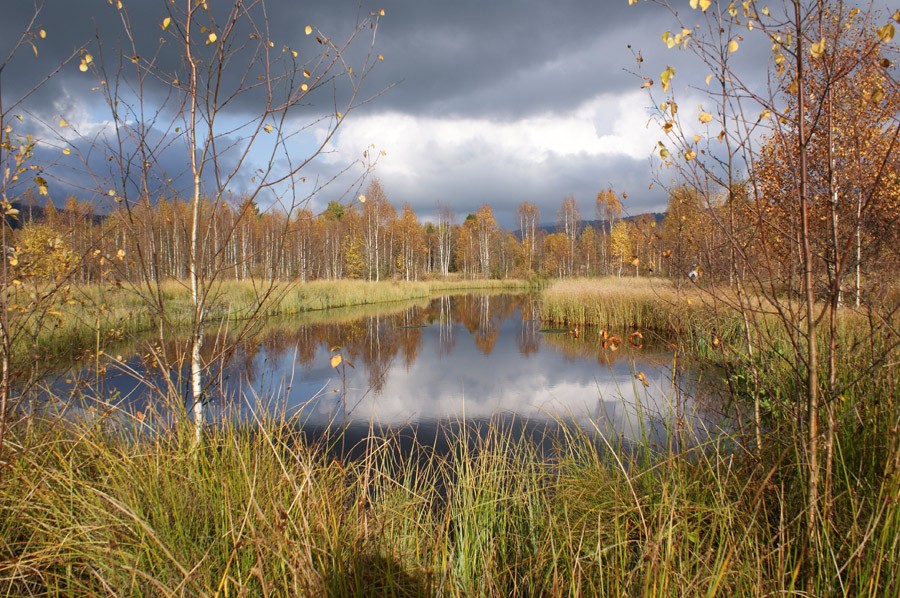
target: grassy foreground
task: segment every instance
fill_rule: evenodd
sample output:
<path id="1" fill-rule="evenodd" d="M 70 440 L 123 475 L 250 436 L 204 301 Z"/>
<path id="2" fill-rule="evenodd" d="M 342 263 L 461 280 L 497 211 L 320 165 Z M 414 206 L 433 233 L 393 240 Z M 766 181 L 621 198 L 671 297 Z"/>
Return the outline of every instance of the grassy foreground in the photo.
<path id="1" fill-rule="evenodd" d="M 13 455 L 0 485 L 0 591 L 7 595 L 229 596 L 233 595 L 422 596 L 735 596 L 800 594 L 801 533 L 795 486 L 785 471 L 790 449 L 774 449 L 759 463 L 712 444 L 688 454 L 664 454 L 651 461 L 630 450 L 574 433 L 560 444 L 559 457 L 553 464 L 540 461 L 531 446 L 495 428 L 474 449 L 459 438 L 453 456 L 424 466 L 392 457 L 391 440 L 372 439 L 364 461 L 341 464 L 300 443 L 288 425 L 269 421 L 252 434 L 230 429 L 213 434 L 201 451 L 190 449 L 190 429 L 138 442 L 112 434 L 100 420 L 75 426 L 39 424 L 16 430 Z M 879 483 L 848 460 L 842 461 L 841 476 L 861 476 L 833 537 L 815 586 L 819 595 L 886 596 L 900 592 L 900 512 L 887 479 Z M 841 451 L 854 452 L 853 439 L 841 438 Z"/>

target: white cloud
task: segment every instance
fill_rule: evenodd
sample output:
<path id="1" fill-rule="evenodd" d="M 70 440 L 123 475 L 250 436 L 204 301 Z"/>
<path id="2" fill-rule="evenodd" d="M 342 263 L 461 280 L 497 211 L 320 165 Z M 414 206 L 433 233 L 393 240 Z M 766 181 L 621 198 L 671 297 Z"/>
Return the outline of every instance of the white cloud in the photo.
<path id="1" fill-rule="evenodd" d="M 340 154 L 356 155 L 372 142 L 389 154 L 379 169 L 379 175 L 388 178 L 392 176 L 413 176 L 471 160 L 529 164 L 538 167 L 551 156 L 557 157 L 590 155 L 598 157 L 618 155 L 638 160 L 644 159 L 652 150 L 658 136 L 647 129 L 646 96 L 638 92 L 618 97 L 601 95 L 567 112 L 546 113 L 513 121 L 495 121 L 484 118 L 440 118 L 425 116 L 419 117 L 395 112 L 355 117 L 344 124 L 334 145 Z"/>
<path id="2" fill-rule="evenodd" d="M 409 201 L 417 212 L 431 208 L 438 199 L 450 199 L 461 214 L 486 201 L 497 210 L 512 212 L 517 203 L 524 200 L 544 202 L 547 215 L 557 210 L 552 204 L 568 194 L 574 194 L 587 214 L 592 211 L 593 196 L 600 187 L 611 184 L 622 190 L 646 189 L 647 182 L 635 181 L 635 173 L 646 169 L 645 162 L 661 135 L 655 125 L 648 127 L 647 96 L 639 91 L 622 95 L 603 94 L 565 111 L 549 111 L 515 120 L 493 120 L 489 118 L 418 116 L 395 111 L 375 114 L 357 114 L 344 123 L 322 159 L 333 169 L 347 163 L 372 145 L 386 152 L 375 171 L 395 203 Z"/>

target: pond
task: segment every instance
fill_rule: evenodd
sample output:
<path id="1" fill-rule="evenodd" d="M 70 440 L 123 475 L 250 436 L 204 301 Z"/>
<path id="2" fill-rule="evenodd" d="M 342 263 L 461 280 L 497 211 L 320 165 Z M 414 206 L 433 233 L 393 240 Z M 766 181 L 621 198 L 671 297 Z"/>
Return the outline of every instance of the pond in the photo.
<path id="1" fill-rule="evenodd" d="M 694 398 L 698 372 L 673 363 L 673 350 L 650 332 L 553 329 L 541 324 L 539 298 L 529 295 L 469 294 L 438 297 L 427 301 L 369 307 L 359 312 L 336 310 L 301 319 L 270 321 L 259 333 L 237 346 L 230 359 L 214 374 L 216 394 L 210 394 L 210 421 L 254 422 L 266 418 L 293 418 L 297 425 L 314 434 L 338 426 L 345 430 L 415 430 L 418 438 L 433 438 L 441 423 L 504 422 L 520 430 L 545 432 L 550 427 L 575 426 L 588 432 L 604 431 L 628 439 L 650 438 L 661 442 L 673 422 L 697 431 L 714 430 L 720 419 L 714 408 Z M 102 380 L 92 371 L 72 369 L 55 385 L 59 395 L 81 383 L 82 394 L 111 397 L 108 401 L 143 418 L 150 414 L 159 419 L 166 418 L 154 403 L 154 389 L 160 387 L 160 377 L 148 374 L 139 347 L 133 347 L 104 368 Z M 171 381 L 187 397 L 187 369 Z"/>

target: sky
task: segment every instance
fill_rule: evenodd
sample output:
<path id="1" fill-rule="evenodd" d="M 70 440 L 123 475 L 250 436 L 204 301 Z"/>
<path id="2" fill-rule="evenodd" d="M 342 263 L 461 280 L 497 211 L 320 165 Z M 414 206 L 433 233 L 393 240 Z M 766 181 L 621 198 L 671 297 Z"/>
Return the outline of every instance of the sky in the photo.
<path id="1" fill-rule="evenodd" d="M 344 55 L 360 80 L 357 101 L 321 153 L 298 173 L 295 198 L 282 185 L 260 196 L 260 204 L 286 205 L 304 201 L 316 212 L 333 199 L 352 203 L 371 177 L 377 177 L 393 206 L 409 203 L 421 218 L 432 219 L 440 206 L 451 209 L 458 221 L 487 202 L 503 227 L 515 228 L 515 208 L 524 200 L 538 205 L 543 223 L 553 223 L 564 197 L 575 196 L 583 218 L 593 219 L 596 192 L 610 186 L 622 197 L 627 214 L 665 210 L 664 184 L 649 188 L 657 173 L 650 159 L 662 134 L 649 120 L 650 99 L 635 72 L 637 51 L 650 75 L 677 65 L 674 86 L 688 104 L 704 101 L 694 86 L 707 72 L 685 53 L 667 49 L 659 35 L 676 25 L 666 8 L 644 1 L 630 7 L 627 0 L 466 0 L 334 0 L 326 1 L 266 0 L 267 34 L 281 46 L 294 49 L 305 66 L 320 48 L 313 39 L 320 34 L 335 40 L 347 39 L 360 18 L 384 10 L 375 30 L 364 29 Z M 104 209 L 103 191 L 122 177 L 113 159 L 115 132 L 98 80 L 111 87 L 117 60 L 132 55 L 124 23 L 130 23 L 141 64 L 152 60 L 161 71 L 175 72 L 181 67 L 172 42 L 159 47 L 159 40 L 174 32 L 161 29 L 167 8 L 162 0 L 124 0 L 124 11 L 103 0 L 46 0 L 32 30 L 44 29 L 47 38 L 35 38 L 37 57 L 30 47 L 16 55 L 2 75 L 4 110 L 25 116 L 22 127 L 39 139 L 38 157 L 47 161 L 52 200 L 59 206 L 70 192 Z M 328 133 L 350 90 L 341 80 L 314 90 L 282 126 L 294 132 L 280 155 L 271 136 L 260 134 L 228 187 L 236 197 L 255 186 L 254 174 L 271 162 L 278 170 L 305 159 Z M 156 142 L 155 177 L 170 195 L 186 194 L 190 187 L 177 99 L 165 95 L 165 87 L 151 76 L 140 89 L 127 75 L 118 82 L 126 127 L 135 130 L 139 118 L 128 111 L 139 94 L 155 120 L 146 124 L 147 136 Z M 226 171 L 237 164 L 250 130 L 245 125 L 259 109 L 262 96 L 253 92 L 233 100 L 217 124 Z M 4 0 L 0 47 L 4 57 L 33 12 L 32 0 Z M 9 111 L 9 105 L 74 52 L 74 58 L 20 105 Z M 243 70 L 236 60 L 225 81 L 236 86 Z M 81 50 L 96 58 L 87 72 L 80 72 Z M 366 172 L 360 162 L 378 162 Z"/>

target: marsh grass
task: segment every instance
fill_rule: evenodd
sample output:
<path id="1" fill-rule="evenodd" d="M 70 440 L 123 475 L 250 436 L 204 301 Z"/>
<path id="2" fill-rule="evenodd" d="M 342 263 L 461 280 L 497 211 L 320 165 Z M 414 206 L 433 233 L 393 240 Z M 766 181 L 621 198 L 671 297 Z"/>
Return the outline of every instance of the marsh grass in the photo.
<path id="1" fill-rule="evenodd" d="M 451 434 L 450 451 L 422 460 L 396 450 L 397 437 L 365 437 L 358 461 L 333 458 L 321 445 L 306 445 L 292 422 L 271 418 L 250 429 L 224 427 L 212 432 L 202 450 L 193 449 L 189 423 L 152 435 L 133 433 L 142 423 L 123 427 L 98 418 L 72 422 L 32 420 L 15 425 L 0 488 L 0 591 L 10 595 L 176 595 L 481 596 L 764 595 L 800 593 L 797 572 L 803 551 L 802 506 L 791 447 L 774 442 L 760 460 L 750 457 L 735 437 L 699 442 L 682 451 L 652 449 L 647 438 L 628 441 L 599 425 L 588 431 L 561 424 L 549 453 L 497 423 L 477 435 L 460 422 Z M 828 545 L 815 586 L 821 595 L 895 596 L 900 587 L 896 478 L 875 471 L 897 441 L 848 431 L 838 436 L 840 489 Z"/>
<path id="2" fill-rule="evenodd" d="M 691 290 L 679 292 L 669 280 L 657 278 L 639 278 L 627 279 L 609 277 L 600 279 L 569 279 L 556 281 L 542 292 L 543 309 L 542 318 L 566 325 L 593 326 L 619 330 L 624 329 L 685 330 L 692 318 L 702 317 L 703 309 L 697 293 Z"/>

